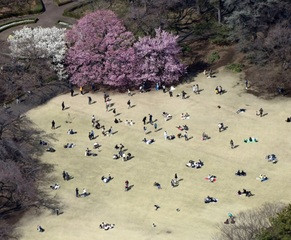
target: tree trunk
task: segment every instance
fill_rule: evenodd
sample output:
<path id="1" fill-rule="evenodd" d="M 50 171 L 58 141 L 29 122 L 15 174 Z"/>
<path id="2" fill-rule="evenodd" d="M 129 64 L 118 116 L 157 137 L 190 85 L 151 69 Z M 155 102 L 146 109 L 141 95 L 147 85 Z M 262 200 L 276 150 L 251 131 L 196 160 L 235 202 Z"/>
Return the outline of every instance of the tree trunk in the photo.
<path id="1" fill-rule="evenodd" d="M 221 11 L 220 2 L 219 0 L 219 5 L 217 9 L 218 11 L 218 22 L 220 25 L 221 21 Z"/>

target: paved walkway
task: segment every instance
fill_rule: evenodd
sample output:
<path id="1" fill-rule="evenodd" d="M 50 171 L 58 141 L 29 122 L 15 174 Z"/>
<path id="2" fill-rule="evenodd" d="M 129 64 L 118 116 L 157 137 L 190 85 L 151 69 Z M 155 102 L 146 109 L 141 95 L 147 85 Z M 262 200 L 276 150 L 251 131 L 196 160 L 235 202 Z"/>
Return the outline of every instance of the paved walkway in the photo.
<path id="1" fill-rule="evenodd" d="M 79 2 L 82 2 L 84 0 L 75 0 L 71 3 L 66 4 L 62 6 L 58 6 L 54 1 L 55 0 L 43 0 L 43 2 L 45 6 L 45 12 L 44 12 L 40 14 L 33 15 L 29 15 L 26 17 L 36 17 L 39 19 L 37 23 L 33 24 L 28 24 L 28 26 L 32 26 L 32 27 L 36 26 L 49 27 L 55 26 L 59 20 L 60 20 L 73 24 L 76 20 L 72 18 L 65 17 L 62 15 L 65 9 L 70 7 L 75 4 Z M 9 35 L 15 30 L 23 28 L 24 25 L 20 25 L 8 29 L 0 33 L 0 40 L 6 40 Z"/>

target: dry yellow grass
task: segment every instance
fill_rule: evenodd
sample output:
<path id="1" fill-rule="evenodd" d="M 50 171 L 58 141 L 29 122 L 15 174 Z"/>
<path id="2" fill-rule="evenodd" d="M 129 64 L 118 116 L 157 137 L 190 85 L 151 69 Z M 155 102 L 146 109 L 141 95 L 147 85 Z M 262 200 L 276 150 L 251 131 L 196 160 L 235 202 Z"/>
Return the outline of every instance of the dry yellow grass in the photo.
<path id="1" fill-rule="evenodd" d="M 45 153 L 41 160 L 55 165 L 55 171 L 53 175 L 62 187 L 56 191 L 50 191 L 49 184 L 39 187 L 47 190 L 64 205 L 64 214 L 57 216 L 46 210 L 39 215 L 29 212 L 21 221 L 17 230 L 22 236 L 21 240 L 44 239 L 54 240 L 105 239 L 119 240 L 202 239 L 210 239 L 216 232 L 216 224 L 225 220 L 229 211 L 235 214 L 243 210 L 259 206 L 266 201 L 290 201 L 291 195 L 289 178 L 291 169 L 290 146 L 291 139 L 290 132 L 291 124 L 284 121 L 290 114 L 291 101 L 284 98 L 267 101 L 246 93 L 238 76 L 221 69 L 216 78 L 208 79 L 202 74 L 197 76 L 194 83 L 198 83 L 203 90 L 200 95 L 192 94 L 192 84 L 184 84 L 177 87 L 174 94 L 179 93 L 184 89 L 191 97 L 185 100 L 155 91 L 143 94 L 137 93 L 130 98 L 135 107 L 128 110 L 126 103 L 129 98 L 126 94 L 111 93 L 110 96 L 123 121 L 132 119 L 136 124 L 130 127 L 123 123 L 113 124 L 113 112 L 106 112 L 102 93 L 79 95 L 72 98 L 69 94 L 58 96 L 46 104 L 30 111 L 27 115 L 38 127 L 49 133 L 54 133 L 57 140 L 51 144 L 56 148 L 56 153 Z M 97 157 L 85 157 L 84 152 L 87 146 L 91 149 L 94 141 L 89 141 L 88 133 L 91 129 L 91 117 L 93 113 L 108 129 L 111 125 L 118 133 L 110 137 L 105 137 L 98 131 L 99 137 L 95 140 L 103 146 Z M 140 141 L 144 138 L 142 118 L 150 113 L 158 120 L 158 126 L 164 128 L 158 132 L 153 132 L 152 126 L 148 125 L 148 130 L 152 130 L 146 137 L 156 139 L 155 144 L 147 145 Z M 175 135 L 179 132 L 174 126 L 186 124 L 190 127 L 189 135 L 194 137 L 187 142 L 177 138 L 172 141 L 165 141 L 163 135 L 164 130 Z M 114 146 L 121 143 L 135 156 L 131 161 L 113 160 Z M 189 169 L 184 165 L 191 159 L 195 161 L 201 159 L 205 165 L 200 169 Z M 75 198 L 75 187 L 81 190 L 85 187 L 92 194 L 86 198 Z M 102 221 L 117 224 L 113 230 L 105 231 L 97 228 Z M 252 191 L 256 196 L 248 198 L 237 196 L 237 191 L 243 188 Z M 172 189 L 170 182 L 176 172 L 183 180 L 177 188 Z M 268 163 L 264 156 L 274 152 L 280 160 L 277 164 Z M 64 169 L 74 176 L 73 180 L 64 183 L 61 173 Z M 218 198 L 219 202 L 215 204 L 204 204 L 204 198 L 208 195 Z M 219 84 L 228 91 L 220 97 L 214 93 L 214 89 Z M 211 183 L 203 179 L 210 173 L 216 175 L 218 179 L 216 183 Z M 100 178 L 109 173 L 115 178 L 107 184 L 103 183 Z M 251 136 L 257 137 L 260 142 L 245 144 L 243 139 Z M 217 127 L 218 122 L 224 122 L 228 128 L 225 132 L 219 133 Z M 255 113 L 261 107 L 269 114 L 262 118 L 257 117 Z M 165 122 L 161 115 L 164 110 L 173 116 L 172 120 Z M 238 177 L 233 174 L 240 168 L 247 172 L 247 177 Z M 265 174 L 271 179 L 262 183 L 255 179 L 261 174 Z M 125 179 L 135 186 L 128 192 L 124 191 Z M 74 149 L 64 149 L 63 145 L 68 142 L 77 143 Z M 201 141 L 201 135 L 204 131 L 212 137 L 209 141 Z M 191 115 L 190 120 L 180 120 L 180 114 L 187 112 Z M 61 127 L 55 130 L 50 129 L 53 118 Z M 229 139 L 233 139 L 238 148 L 230 150 Z M 89 106 L 86 99 L 90 95 L 97 103 Z M 45 227 L 45 233 L 40 233 L 36 231 L 37 224 Z M 156 189 L 152 184 L 156 181 L 163 185 L 161 190 Z M 71 108 L 61 112 L 61 101 Z M 69 127 L 77 131 L 76 135 L 67 135 Z M 73 121 L 70 125 L 65 123 L 69 112 Z M 246 113 L 236 114 L 238 108 L 247 108 Z M 154 204 L 158 204 L 162 207 L 155 212 Z M 152 223 L 157 224 L 156 228 L 152 228 Z"/>

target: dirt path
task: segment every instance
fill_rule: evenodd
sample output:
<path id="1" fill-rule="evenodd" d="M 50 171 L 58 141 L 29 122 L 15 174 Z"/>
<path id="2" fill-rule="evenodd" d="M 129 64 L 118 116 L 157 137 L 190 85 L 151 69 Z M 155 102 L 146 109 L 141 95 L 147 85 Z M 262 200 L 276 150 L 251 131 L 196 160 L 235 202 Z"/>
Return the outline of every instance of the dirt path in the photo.
<path id="1" fill-rule="evenodd" d="M 29 15 L 29 17 L 36 17 L 39 19 L 37 23 L 33 24 L 28 24 L 28 26 L 36 27 L 34 26 L 50 27 L 55 26 L 59 20 L 60 20 L 73 24 L 75 21 L 75 19 L 67 17 L 64 17 L 63 14 L 64 10 L 79 2 L 81 2 L 84 0 L 75 0 L 71 3 L 66 4 L 62 6 L 58 6 L 53 0 L 43 0 L 43 2 L 45 6 L 45 12 L 35 15 Z M 24 25 L 20 25 L 8 29 L 0 33 L 0 40 L 6 40 L 9 35 L 15 30 L 23 28 Z"/>

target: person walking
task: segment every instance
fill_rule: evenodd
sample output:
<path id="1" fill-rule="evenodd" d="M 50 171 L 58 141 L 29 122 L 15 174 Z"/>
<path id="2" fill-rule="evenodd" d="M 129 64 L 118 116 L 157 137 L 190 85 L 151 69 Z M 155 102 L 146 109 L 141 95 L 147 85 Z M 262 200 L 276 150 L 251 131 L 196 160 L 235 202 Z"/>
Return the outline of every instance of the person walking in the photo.
<path id="1" fill-rule="evenodd" d="M 147 130 L 146 126 L 145 125 L 143 128 L 145 135 Z"/>
<path id="2" fill-rule="evenodd" d="M 92 101 L 92 99 L 89 95 L 88 97 L 88 104 L 91 105 Z"/>
<path id="3" fill-rule="evenodd" d="M 166 86 L 164 85 L 162 85 L 163 93 L 166 93 Z"/>
<path id="4" fill-rule="evenodd" d="M 66 173 L 67 172 L 63 171 L 62 176 L 63 176 L 63 180 L 66 180 Z"/>
<path id="5" fill-rule="evenodd" d="M 145 116 L 142 121 L 143 121 L 144 125 L 146 125 L 146 118 L 147 120 L 146 116 Z"/>
<path id="6" fill-rule="evenodd" d="M 184 134 L 185 141 L 188 141 L 189 137 L 188 139 L 188 132 L 186 130 Z"/>
<path id="7" fill-rule="evenodd" d="M 127 101 L 128 109 L 132 108 L 131 107 L 131 101 L 129 100 Z"/>
<path id="8" fill-rule="evenodd" d="M 125 191 L 128 191 L 129 189 L 129 181 L 127 179 L 125 182 Z"/>
<path id="9" fill-rule="evenodd" d="M 106 112 L 110 111 L 109 110 L 109 104 L 106 102 L 105 101 L 106 107 Z"/>
<path id="10" fill-rule="evenodd" d="M 260 117 L 264 116 L 263 115 L 263 109 L 261 108 L 260 107 L 259 112 Z"/>
<path id="11" fill-rule="evenodd" d="M 178 179 L 177 172 L 176 174 L 175 172 L 174 178 L 177 182 Z"/>
<path id="12" fill-rule="evenodd" d="M 76 197 L 79 197 L 79 189 L 77 187 L 75 190 Z"/>
<path id="13" fill-rule="evenodd" d="M 108 131 L 108 135 L 111 136 L 113 132 L 113 130 L 112 126 L 111 126 Z"/>
<path id="14" fill-rule="evenodd" d="M 169 94 L 170 95 L 168 96 L 173 97 L 173 93 L 170 89 Z"/>
<path id="15" fill-rule="evenodd" d="M 196 92 L 194 93 L 199 94 L 200 94 L 199 87 L 198 83 L 197 85 L 196 83 Z"/>
<path id="16" fill-rule="evenodd" d="M 80 91 L 81 95 L 85 94 L 83 92 L 83 87 L 80 87 Z"/>
<path id="17" fill-rule="evenodd" d="M 166 141 L 168 136 L 166 131 L 164 131 L 164 138 Z"/>
<path id="18" fill-rule="evenodd" d="M 247 91 L 248 87 L 248 81 L 249 80 L 245 79 L 245 88 Z"/>
<path id="19" fill-rule="evenodd" d="M 153 117 L 150 113 L 149 115 L 149 123 L 152 124 L 153 124 Z"/>
<path id="20" fill-rule="evenodd" d="M 234 142 L 231 138 L 230 143 L 231 149 L 234 149 Z"/>
<path id="21" fill-rule="evenodd" d="M 157 127 L 158 127 L 157 123 L 155 121 L 154 126 L 155 131 L 157 131 Z"/>
<path id="22" fill-rule="evenodd" d="M 55 121 L 53 119 L 52 124 L 52 125 L 51 129 L 55 129 Z"/>
<path id="23" fill-rule="evenodd" d="M 74 90 L 71 88 L 70 93 L 72 98 L 74 95 Z"/>
<path id="24" fill-rule="evenodd" d="M 64 100 L 61 105 L 62 109 L 62 111 L 66 109 L 65 108 Z"/>

